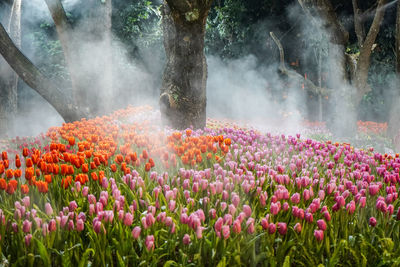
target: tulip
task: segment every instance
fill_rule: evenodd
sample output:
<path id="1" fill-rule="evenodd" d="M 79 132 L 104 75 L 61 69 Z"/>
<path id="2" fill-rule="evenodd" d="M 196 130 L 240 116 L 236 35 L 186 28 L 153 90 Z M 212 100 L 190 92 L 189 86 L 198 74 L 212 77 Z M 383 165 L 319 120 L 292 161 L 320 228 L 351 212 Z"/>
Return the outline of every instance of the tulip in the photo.
<path id="1" fill-rule="evenodd" d="M 221 229 L 222 235 L 224 239 L 225 239 L 229 238 L 230 234 L 230 230 L 229 226 L 225 225 L 223 225 Z"/>
<path id="2" fill-rule="evenodd" d="M 126 213 L 124 219 L 124 225 L 129 226 L 131 226 L 133 222 L 134 216 L 130 213 Z"/>
<path id="3" fill-rule="evenodd" d="M 271 222 L 268 226 L 268 233 L 270 234 L 274 234 L 276 230 L 276 225 L 272 223 Z"/>
<path id="4" fill-rule="evenodd" d="M 233 227 L 233 231 L 235 234 L 239 234 L 241 231 L 241 223 L 240 221 L 236 219 L 233 223 L 232 229 Z"/>
<path id="5" fill-rule="evenodd" d="M 78 207 L 76 201 L 74 200 L 75 201 L 71 201 L 69 204 L 69 211 L 71 212 L 76 211 L 74 210 Z"/>
<path id="6" fill-rule="evenodd" d="M 286 235 L 287 231 L 287 224 L 283 222 L 279 222 L 277 223 L 278 233 L 282 235 Z"/>
<path id="7" fill-rule="evenodd" d="M 243 205 L 243 212 L 245 213 L 246 217 L 250 217 L 252 212 L 250 206 L 248 205 Z"/>
<path id="8" fill-rule="evenodd" d="M 190 236 L 187 234 L 185 234 L 183 238 L 183 244 L 188 245 L 190 244 L 191 240 L 190 241 Z"/>
<path id="9" fill-rule="evenodd" d="M 320 230 L 314 230 L 314 235 L 317 240 L 317 241 L 321 242 L 323 240 L 324 236 L 324 231 Z"/>
<path id="10" fill-rule="evenodd" d="M 52 207 L 50 203 L 46 203 L 45 206 L 45 213 L 49 216 L 51 216 L 53 213 L 53 211 Z"/>
<path id="11" fill-rule="evenodd" d="M 268 229 L 268 224 L 269 226 L 268 220 L 266 218 L 262 218 L 261 221 L 262 228 L 265 230 Z"/>
<path id="12" fill-rule="evenodd" d="M 145 245 L 148 251 L 154 250 L 155 245 L 154 242 L 154 236 L 152 235 L 148 235 L 145 240 Z"/>
<path id="13" fill-rule="evenodd" d="M 319 220 L 317 220 L 317 225 L 320 230 L 325 231 L 327 227 L 327 225 L 325 221 L 321 219 Z"/>
<path id="14" fill-rule="evenodd" d="M 78 219 L 76 222 L 76 228 L 78 232 L 80 232 L 84 230 L 84 221 L 82 219 Z"/>
<path id="15" fill-rule="evenodd" d="M 377 223 L 377 221 L 375 217 L 370 217 L 369 220 L 369 225 L 373 227 L 375 227 Z"/>
<path id="16" fill-rule="evenodd" d="M 56 224 L 56 220 L 52 219 L 49 221 L 48 228 L 49 232 L 53 232 L 56 231 L 56 226 L 57 228 Z"/>
<path id="17" fill-rule="evenodd" d="M 300 223 L 296 223 L 294 226 L 294 230 L 298 233 L 300 233 L 302 229 L 302 225 Z"/>
<path id="18" fill-rule="evenodd" d="M 137 226 L 133 228 L 132 232 L 132 236 L 134 239 L 138 239 L 140 235 L 141 232 L 141 228 L 138 226 Z"/>
<path id="19" fill-rule="evenodd" d="M 250 234 L 253 234 L 255 232 L 254 219 L 250 217 L 247 221 L 246 224 L 247 228 L 247 232 Z"/>
<path id="20" fill-rule="evenodd" d="M 32 236 L 33 235 L 29 234 L 25 236 L 25 242 L 26 246 L 30 246 L 31 238 L 32 240 Z"/>
<path id="21" fill-rule="evenodd" d="M 31 229 L 32 224 L 33 223 L 27 220 L 24 220 L 22 229 L 24 233 L 29 233 Z"/>

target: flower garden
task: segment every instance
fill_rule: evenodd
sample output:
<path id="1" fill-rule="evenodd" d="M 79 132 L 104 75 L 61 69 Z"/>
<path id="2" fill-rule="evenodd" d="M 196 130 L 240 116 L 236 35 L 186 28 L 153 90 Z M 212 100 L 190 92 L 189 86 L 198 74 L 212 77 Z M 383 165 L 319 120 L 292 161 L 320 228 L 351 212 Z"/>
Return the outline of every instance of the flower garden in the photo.
<path id="1" fill-rule="evenodd" d="M 300 135 L 290 136 L 268 134 L 210 120 L 206 129 L 178 131 L 160 128 L 157 118 L 157 112 L 146 106 L 116 111 L 109 116 L 76 122 L 49 129 L 46 134 L 35 138 L 17 138 L 3 150 L 0 161 L 0 248 L 2 265 L 35 266 L 39 265 L 120 266 L 316 266 L 320 264 L 330 266 L 400 265 L 400 205 L 398 201 L 400 161 L 399 155 L 381 154 L 371 149 L 357 149 L 346 143 L 313 140 Z M 360 123 L 359 127 L 379 131 L 380 127 Z"/>

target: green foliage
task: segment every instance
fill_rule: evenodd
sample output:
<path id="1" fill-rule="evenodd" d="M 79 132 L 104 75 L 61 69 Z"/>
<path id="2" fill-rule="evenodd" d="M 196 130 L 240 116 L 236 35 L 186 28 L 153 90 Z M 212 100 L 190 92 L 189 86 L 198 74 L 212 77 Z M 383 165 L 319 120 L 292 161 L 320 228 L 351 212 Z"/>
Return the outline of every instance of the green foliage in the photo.
<path id="1" fill-rule="evenodd" d="M 48 77 L 53 78 L 64 81 L 68 81 L 69 77 L 66 66 L 63 52 L 60 41 L 55 37 L 57 36 L 53 37 L 55 29 L 48 23 L 44 22 L 40 24 L 39 29 L 31 34 L 30 36 L 35 53 L 35 60 L 34 60 L 38 67 L 44 71 Z"/>
<path id="2" fill-rule="evenodd" d="M 161 17 L 160 6 L 153 1 L 143 0 L 131 2 L 128 4 L 121 4 L 115 8 L 118 8 L 113 17 L 113 28 L 118 37 L 125 43 L 127 43 L 130 54 L 134 56 L 139 56 L 140 51 L 147 48 L 153 48 L 158 47 L 158 49 L 162 49 L 162 40 Z"/>

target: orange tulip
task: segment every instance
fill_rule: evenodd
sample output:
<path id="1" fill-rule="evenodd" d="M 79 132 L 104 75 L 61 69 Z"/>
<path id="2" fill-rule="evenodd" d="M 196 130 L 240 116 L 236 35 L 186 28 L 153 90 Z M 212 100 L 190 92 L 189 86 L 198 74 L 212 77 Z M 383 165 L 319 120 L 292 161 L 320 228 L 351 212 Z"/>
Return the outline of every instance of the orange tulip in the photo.
<path id="1" fill-rule="evenodd" d="M 25 179 L 27 180 L 31 180 L 34 175 L 34 168 L 32 167 L 28 167 L 30 168 L 26 168 L 25 171 Z"/>
<path id="2" fill-rule="evenodd" d="M 7 187 L 7 183 L 5 179 L 4 178 L 0 178 L 0 188 L 1 190 L 5 190 Z"/>
<path id="3" fill-rule="evenodd" d="M 110 167 L 110 169 L 113 171 L 111 172 L 116 172 L 117 170 L 117 168 L 115 164 L 111 164 Z"/>
<path id="4" fill-rule="evenodd" d="M 44 175 L 45 180 L 47 183 L 51 183 L 52 181 L 52 176 L 50 175 Z"/>
<path id="5" fill-rule="evenodd" d="M 89 169 L 88 164 L 87 165 L 86 163 L 82 165 L 82 172 L 84 173 L 88 173 Z"/>
<path id="6" fill-rule="evenodd" d="M 2 159 L 3 161 L 8 159 L 8 156 L 6 151 L 3 151 L 2 154 Z"/>
<path id="7" fill-rule="evenodd" d="M 14 177 L 14 173 L 12 169 L 7 169 L 6 172 L 6 176 L 9 180 L 10 179 Z"/>
<path id="8" fill-rule="evenodd" d="M 28 148 L 24 147 L 26 148 L 23 148 L 23 154 L 22 152 L 23 157 L 27 158 L 26 157 L 28 156 L 29 152 Z"/>
<path id="9" fill-rule="evenodd" d="M 22 194 L 28 194 L 29 193 L 29 189 L 28 185 L 24 184 L 25 185 L 21 185 L 21 190 Z"/>
<path id="10" fill-rule="evenodd" d="M 149 172 L 151 168 L 151 164 L 150 163 L 146 163 L 145 166 L 145 171 L 148 172 Z"/>
<path id="11" fill-rule="evenodd" d="M 22 175 L 22 170 L 21 169 L 18 169 L 14 170 L 14 177 L 16 178 L 20 178 Z"/>

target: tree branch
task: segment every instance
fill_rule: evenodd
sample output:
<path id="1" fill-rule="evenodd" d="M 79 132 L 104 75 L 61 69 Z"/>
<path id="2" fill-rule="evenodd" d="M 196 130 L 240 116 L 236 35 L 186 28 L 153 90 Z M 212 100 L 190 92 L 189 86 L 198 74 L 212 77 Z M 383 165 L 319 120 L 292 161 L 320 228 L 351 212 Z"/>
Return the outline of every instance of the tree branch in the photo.
<path id="1" fill-rule="evenodd" d="M 359 46 L 361 47 L 364 41 L 365 36 L 365 32 L 363 24 L 362 16 L 361 11 L 358 6 L 358 0 L 352 0 L 352 2 L 354 13 L 354 22 L 355 30 L 358 41 Z"/>
<path id="2" fill-rule="evenodd" d="M 397 6 L 397 10 L 396 27 L 396 49 L 396 55 L 397 67 L 396 65 L 397 74 L 400 75 L 400 1 L 398 1 Z"/>
<path id="3" fill-rule="evenodd" d="M 331 42 L 340 45 L 344 45 L 348 42 L 349 34 L 341 24 L 338 19 L 335 12 L 333 7 L 329 0 L 298 0 L 299 4 L 308 16 L 311 17 L 313 22 L 318 24 L 311 13 L 310 9 L 314 9 L 318 13 L 319 17 L 325 21 L 324 27 L 327 28 L 330 33 L 330 38 Z"/>
<path id="4" fill-rule="evenodd" d="M 279 69 L 282 74 L 287 76 L 290 79 L 294 81 L 299 84 L 304 84 L 304 88 L 310 93 L 317 95 L 325 96 L 329 96 L 331 90 L 317 86 L 310 80 L 305 78 L 301 75 L 295 71 L 290 69 L 286 69 L 284 61 L 284 51 L 282 45 L 279 40 L 274 34 L 273 32 L 270 32 L 270 34 L 276 45 L 277 45 L 280 52 L 280 67 Z"/>
<path id="5" fill-rule="evenodd" d="M 71 99 L 56 86 L 53 82 L 43 75 L 40 71 L 15 45 L 8 35 L 2 24 L 0 22 L 0 53 L 11 67 L 18 75 L 28 85 L 38 93 L 55 108 L 55 109 L 67 122 L 79 119 L 84 116 L 72 103 Z"/>

